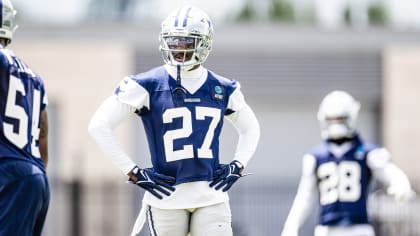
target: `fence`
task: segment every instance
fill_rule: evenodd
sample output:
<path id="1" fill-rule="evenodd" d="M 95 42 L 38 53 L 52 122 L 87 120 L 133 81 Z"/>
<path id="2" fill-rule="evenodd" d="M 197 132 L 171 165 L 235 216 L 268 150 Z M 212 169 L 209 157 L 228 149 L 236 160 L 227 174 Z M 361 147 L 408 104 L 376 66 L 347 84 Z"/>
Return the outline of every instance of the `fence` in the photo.
<path id="1" fill-rule="evenodd" d="M 140 206 L 143 191 L 127 184 L 116 182 L 106 182 L 88 185 L 82 182 L 64 182 L 52 181 L 53 195 L 45 231 L 46 236 L 53 235 L 84 236 L 95 235 L 114 236 L 129 235 Z M 254 236 L 279 235 L 291 205 L 297 186 L 293 183 L 281 184 L 276 181 L 271 182 L 265 179 L 241 180 L 230 192 L 234 232 L 234 236 Z M 369 208 L 372 221 L 378 236 L 420 236 L 420 200 L 415 200 L 408 202 L 396 202 L 393 198 L 377 192 L 369 197 Z M 316 221 L 317 211 L 314 211 L 300 231 L 301 235 L 308 236 L 312 234 Z M 147 227 L 144 227 L 141 236 L 149 236 Z"/>

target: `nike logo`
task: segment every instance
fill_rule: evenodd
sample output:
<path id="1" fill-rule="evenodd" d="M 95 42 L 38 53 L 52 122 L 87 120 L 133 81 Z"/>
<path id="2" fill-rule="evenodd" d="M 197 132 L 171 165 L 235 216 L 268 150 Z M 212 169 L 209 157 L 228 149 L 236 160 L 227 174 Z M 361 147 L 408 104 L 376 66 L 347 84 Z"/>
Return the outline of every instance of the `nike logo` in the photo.
<path id="1" fill-rule="evenodd" d="M 126 91 L 124 90 L 122 90 L 121 87 L 118 87 L 115 91 L 115 92 L 118 96 L 119 93 L 122 93 Z"/>

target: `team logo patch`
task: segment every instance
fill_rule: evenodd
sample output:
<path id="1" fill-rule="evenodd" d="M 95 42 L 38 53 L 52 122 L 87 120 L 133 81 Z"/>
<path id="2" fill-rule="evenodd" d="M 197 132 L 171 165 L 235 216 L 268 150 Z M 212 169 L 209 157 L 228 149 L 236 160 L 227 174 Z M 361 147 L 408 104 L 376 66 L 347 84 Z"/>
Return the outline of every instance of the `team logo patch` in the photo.
<path id="1" fill-rule="evenodd" d="M 362 146 L 359 146 L 356 151 L 355 154 L 355 158 L 359 160 L 363 160 L 365 156 L 365 152 Z"/>
<path id="2" fill-rule="evenodd" d="M 216 99 L 223 100 L 225 96 L 225 90 L 224 86 L 218 85 L 214 85 L 213 88 L 213 98 Z"/>

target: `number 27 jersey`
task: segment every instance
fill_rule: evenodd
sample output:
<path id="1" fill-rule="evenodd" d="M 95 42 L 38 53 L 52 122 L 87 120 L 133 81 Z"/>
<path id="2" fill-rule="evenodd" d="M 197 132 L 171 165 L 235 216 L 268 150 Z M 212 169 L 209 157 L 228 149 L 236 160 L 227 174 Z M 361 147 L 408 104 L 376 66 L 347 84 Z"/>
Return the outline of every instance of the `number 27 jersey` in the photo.
<path id="1" fill-rule="evenodd" d="M 145 130 L 154 169 L 158 172 L 176 178 L 176 184 L 197 181 L 208 181 L 212 179 L 214 170 L 219 167 L 219 137 L 222 129 L 224 116 L 233 112 L 245 104 L 242 94 L 237 105 L 230 105 L 229 99 L 234 92 L 239 90 L 239 83 L 219 76 L 209 71 L 205 70 L 207 77 L 199 89 L 192 94 L 183 88 L 177 90 L 177 82 L 167 71 L 165 67 L 161 66 L 144 73 L 124 78 L 115 92 L 120 101 L 136 107 L 136 113 L 141 117 Z"/>

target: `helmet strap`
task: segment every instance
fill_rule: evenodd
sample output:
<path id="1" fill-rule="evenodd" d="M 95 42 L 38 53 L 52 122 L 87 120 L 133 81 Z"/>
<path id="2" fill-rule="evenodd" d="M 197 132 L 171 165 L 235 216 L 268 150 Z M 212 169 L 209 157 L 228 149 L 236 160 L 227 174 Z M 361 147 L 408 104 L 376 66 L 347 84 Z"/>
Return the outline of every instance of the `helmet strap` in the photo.
<path id="1" fill-rule="evenodd" d="M 177 65 L 177 76 L 176 80 L 177 84 L 177 87 L 181 87 L 181 65 Z"/>
<path id="2" fill-rule="evenodd" d="M 186 92 L 184 88 L 182 88 L 181 81 L 181 65 L 177 65 L 177 71 L 176 86 L 174 90 L 172 92 L 173 100 L 175 105 L 180 105 L 180 104 L 184 99 L 186 95 Z"/>

